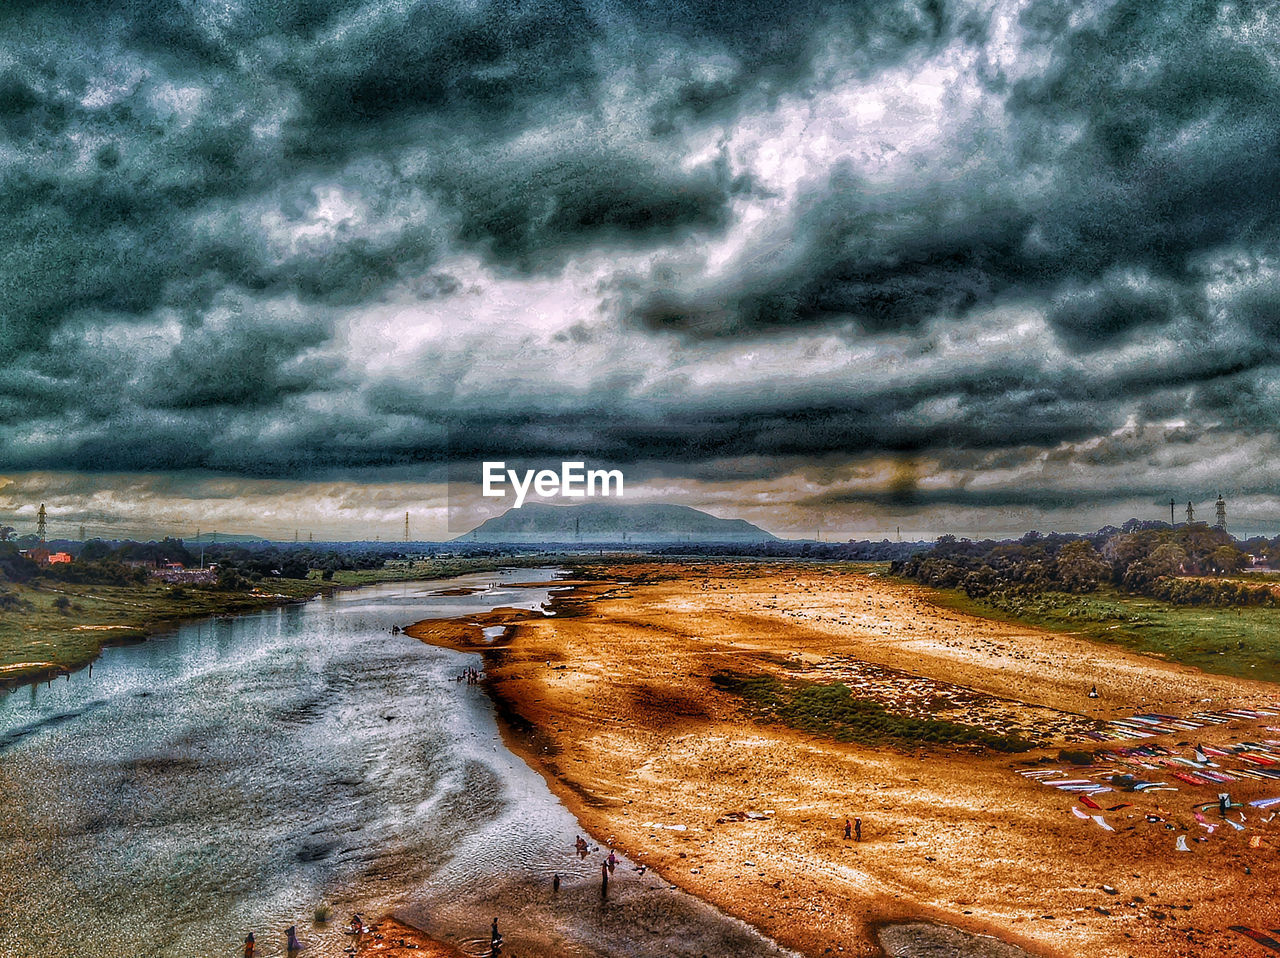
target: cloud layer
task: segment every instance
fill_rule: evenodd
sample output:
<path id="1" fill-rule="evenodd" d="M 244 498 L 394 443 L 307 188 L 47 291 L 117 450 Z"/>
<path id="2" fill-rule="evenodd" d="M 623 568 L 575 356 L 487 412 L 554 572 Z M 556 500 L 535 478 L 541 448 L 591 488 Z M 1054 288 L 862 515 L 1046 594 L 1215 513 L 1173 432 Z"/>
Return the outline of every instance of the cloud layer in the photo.
<path id="1" fill-rule="evenodd" d="M 1089 503 L 1094 515 L 1229 491 L 1263 525 L 1275 485 L 1280 249 L 1280 24 L 1271 8 L 1251 4 L 1014 2 L 657 3 L 640 0 L 524 4 L 244 0 L 216 5 L 118 0 L 91 4 L 9 3 L 0 23 L 0 469 L 10 474 L 197 475 L 291 483 L 428 482 L 447 462 L 578 457 L 627 465 L 646 481 L 733 514 L 772 506 L 782 531 L 804 529 L 823 511 L 882 528 L 893 514 L 929 522 L 1030 521 Z M 908 459 L 920 480 L 905 499 L 893 471 Z"/>

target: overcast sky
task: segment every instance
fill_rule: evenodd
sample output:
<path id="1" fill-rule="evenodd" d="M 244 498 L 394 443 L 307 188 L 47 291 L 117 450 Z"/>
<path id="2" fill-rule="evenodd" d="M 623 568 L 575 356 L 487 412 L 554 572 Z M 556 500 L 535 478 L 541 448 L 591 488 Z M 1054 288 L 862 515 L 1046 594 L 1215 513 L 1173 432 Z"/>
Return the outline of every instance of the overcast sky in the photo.
<path id="1" fill-rule="evenodd" d="M 416 539 L 448 534 L 445 465 L 478 479 L 483 458 L 550 465 L 568 457 L 624 468 L 629 499 L 690 504 L 789 536 L 1016 535 L 1030 528 L 1085 531 L 1135 516 L 1166 518 L 1171 497 L 1209 519 L 1219 490 L 1227 497 L 1232 531 L 1280 533 L 1280 16 L 1272 3 L 1087 2 L 557 0 L 553 2 L 262 0 L 47 3 L 8 0 L 0 11 L 0 515 L 25 530 L 43 499 L 54 535 L 192 533 L 198 527 L 285 537 L 399 538 L 409 510 Z M 454 484 L 454 529 L 485 513 L 473 494 Z"/>

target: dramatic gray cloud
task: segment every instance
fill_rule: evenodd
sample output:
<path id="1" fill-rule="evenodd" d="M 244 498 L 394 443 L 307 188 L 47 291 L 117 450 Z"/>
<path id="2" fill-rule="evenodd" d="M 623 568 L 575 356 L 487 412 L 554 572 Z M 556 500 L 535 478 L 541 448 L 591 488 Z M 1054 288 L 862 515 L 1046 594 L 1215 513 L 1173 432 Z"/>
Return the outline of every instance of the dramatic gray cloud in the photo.
<path id="1" fill-rule="evenodd" d="M 161 477 L 209 490 L 227 482 L 286 500 L 320 484 L 435 483 L 436 470 L 493 457 L 531 461 L 575 456 L 628 466 L 646 490 L 761 520 L 767 506 L 781 532 L 807 529 L 824 509 L 873 531 L 894 516 L 980 528 L 982 509 L 1008 523 L 1085 508 L 1095 517 L 1225 485 L 1264 524 L 1276 475 L 1236 449 L 1266 457 L 1280 404 L 1280 23 L 1267 5 L 1043 0 L 662 3 L 639 0 L 522 3 L 107 0 L 90 4 L 10 2 L 0 17 L 0 469 L 12 475 L 88 474 L 154 502 L 176 495 Z M 907 497 L 893 470 L 907 458 L 919 476 Z M 69 512 L 109 512 L 67 492 Z"/>

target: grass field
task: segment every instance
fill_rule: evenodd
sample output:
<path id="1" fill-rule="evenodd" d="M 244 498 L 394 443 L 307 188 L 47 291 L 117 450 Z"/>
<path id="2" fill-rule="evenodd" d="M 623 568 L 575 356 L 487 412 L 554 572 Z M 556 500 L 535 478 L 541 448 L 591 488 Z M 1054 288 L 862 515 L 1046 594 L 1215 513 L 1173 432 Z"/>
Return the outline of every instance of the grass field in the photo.
<path id="1" fill-rule="evenodd" d="M 740 697 L 757 718 L 778 722 L 812 734 L 869 745 L 894 745 L 906 747 L 947 744 L 979 746 L 1005 752 L 1021 752 L 1032 748 L 1032 743 L 1015 736 L 998 735 L 981 728 L 938 719 L 912 717 L 893 714 L 876 701 L 854 697 L 849 687 L 841 683 L 821 683 L 798 680 L 784 681 L 772 676 L 722 672 L 712 677 L 713 684 Z"/>
<path id="2" fill-rule="evenodd" d="M 1280 608 L 1216 608 L 1175 605 L 1105 589 L 1084 596 L 1059 593 L 972 600 L 959 591 L 935 590 L 937 604 L 974 615 L 1066 632 L 1175 661 L 1215 673 L 1280 682 Z"/>
<path id="3" fill-rule="evenodd" d="M 10 585 L 6 591 L 17 599 L 20 607 L 0 612 L 0 680 L 8 682 L 83 666 L 94 659 L 103 645 L 142 638 L 181 619 L 249 611 L 314 595 L 320 591 L 319 582 L 279 579 L 268 584 L 259 593 L 227 592 L 186 587 L 180 589 L 161 583 L 138 586 L 104 586 L 41 581 L 37 587 Z M 68 603 L 64 610 L 56 607 L 61 597 Z"/>

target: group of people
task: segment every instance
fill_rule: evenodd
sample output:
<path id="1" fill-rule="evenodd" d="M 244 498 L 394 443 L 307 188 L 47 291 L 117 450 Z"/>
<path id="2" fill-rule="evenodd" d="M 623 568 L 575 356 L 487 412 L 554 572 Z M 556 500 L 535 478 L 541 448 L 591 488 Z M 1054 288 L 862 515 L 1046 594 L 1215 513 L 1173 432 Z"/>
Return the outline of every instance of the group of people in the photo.
<path id="1" fill-rule="evenodd" d="M 465 671 L 456 677 L 456 681 L 460 683 L 465 679 L 468 685 L 475 685 L 479 684 L 482 673 L 478 670 L 469 666 Z"/>
<path id="2" fill-rule="evenodd" d="M 844 838 L 847 840 L 852 838 L 856 841 L 861 841 L 862 835 L 862 825 L 860 817 L 856 817 L 851 820 L 847 817 L 844 829 Z"/>
<path id="3" fill-rule="evenodd" d="M 291 955 L 301 950 L 303 946 L 297 937 L 296 926 L 290 926 L 286 931 L 286 951 Z M 246 935 L 244 946 L 244 958 L 254 958 L 256 947 L 255 935 L 251 932 Z"/>
<path id="4" fill-rule="evenodd" d="M 303 945 L 297 937 L 296 926 L 290 926 L 286 931 L 286 953 L 293 954 L 303 949 Z M 367 929 L 360 914 L 356 913 L 352 917 L 348 933 L 356 936 L 357 943 Z M 244 958 L 254 958 L 256 947 L 255 935 L 251 931 L 246 937 L 244 944 Z"/>

